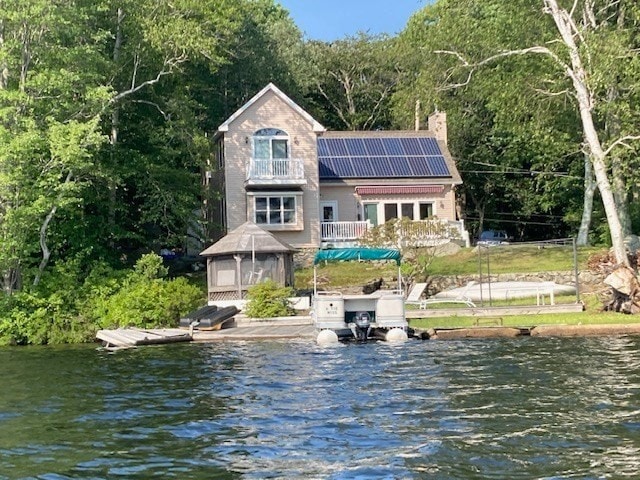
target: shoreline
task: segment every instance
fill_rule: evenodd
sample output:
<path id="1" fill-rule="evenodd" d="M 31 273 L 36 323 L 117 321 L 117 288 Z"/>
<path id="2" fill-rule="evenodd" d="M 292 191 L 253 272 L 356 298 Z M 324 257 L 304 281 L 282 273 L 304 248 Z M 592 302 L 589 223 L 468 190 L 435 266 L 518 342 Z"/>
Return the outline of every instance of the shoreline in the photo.
<path id="1" fill-rule="evenodd" d="M 544 325 L 529 327 L 478 326 L 466 327 L 414 329 L 423 340 L 443 340 L 493 338 L 511 338 L 528 336 L 535 337 L 583 337 L 640 335 L 640 322 L 630 324 L 602 324 L 580 325 Z"/>

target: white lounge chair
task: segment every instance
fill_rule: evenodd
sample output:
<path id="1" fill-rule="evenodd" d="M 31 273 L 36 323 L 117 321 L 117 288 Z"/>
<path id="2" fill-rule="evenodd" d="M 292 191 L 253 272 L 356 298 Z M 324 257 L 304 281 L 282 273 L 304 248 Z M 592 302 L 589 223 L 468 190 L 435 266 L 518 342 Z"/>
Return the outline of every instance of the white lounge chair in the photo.
<path id="1" fill-rule="evenodd" d="M 405 300 L 405 304 L 417 305 L 421 305 L 423 301 L 422 296 L 427 285 L 427 283 L 415 283 L 411 290 L 407 295 Z"/>
<path id="2" fill-rule="evenodd" d="M 420 309 L 425 309 L 429 304 L 456 303 L 461 303 L 471 308 L 475 308 L 476 306 L 474 302 L 464 294 L 466 290 L 455 297 L 445 298 L 440 298 L 432 297 L 424 299 L 421 298 L 424 291 L 427 285 L 426 283 L 416 283 L 407 296 L 404 304 L 414 305 L 418 305 Z"/>

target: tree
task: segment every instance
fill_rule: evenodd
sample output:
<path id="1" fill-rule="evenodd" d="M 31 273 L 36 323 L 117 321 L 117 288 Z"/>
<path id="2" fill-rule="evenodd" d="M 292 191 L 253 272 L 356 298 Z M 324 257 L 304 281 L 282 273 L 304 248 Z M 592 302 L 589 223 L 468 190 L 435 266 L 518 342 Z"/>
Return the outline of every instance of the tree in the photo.
<path id="1" fill-rule="evenodd" d="M 629 262 L 625 251 L 623 230 L 614 196 L 611 178 L 609 173 L 608 156 L 615 148 L 629 140 L 639 138 L 635 135 L 625 135 L 612 141 L 606 147 L 602 141 L 602 130 L 598 128 L 595 108 L 597 101 L 597 88 L 592 79 L 597 71 L 589 54 L 591 33 L 598 28 L 598 17 L 608 13 L 608 9 L 614 8 L 618 2 L 604 2 L 597 11 L 595 1 L 574 2 L 572 10 L 561 7 L 556 0 L 543 0 L 543 12 L 551 18 L 556 30 L 556 43 L 547 45 L 539 44 L 524 48 L 507 50 L 476 60 L 470 60 L 458 50 L 440 50 L 439 53 L 455 57 L 467 72 L 466 79 L 451 85 L 456 88 L 470 83 L 473 74 L 478 68 L 510 57 L 531 54 L 542 54 L 556 66 L 558 72 L 570 81 L 571 87 L 570 96 L 575 100 L 579 113 L 584 140 L 584 144 L 589 156 L 606 215 L 616 260 L 621 264 L 629 266 Z M 632 58 L 638 53 L 628 49 L 619 53 Z"/>
<path id="2" fill-rule="evenodd" d="M 401 267 L 406 290 L 408 291 L 416 280 L 425 280 L 428 274 L 428 269 L 434 258 L 443 251 L 443 246 L 450 244 L 452 240 L 462 241 L 459 230 L 435 217 L 419 222 L 413 221 L 406 217 L 393 219 L 370 229 L 359 241 L 363 245 L 374 247 L 385 247 L 396 248 L 401 251 L 403 259 Z"/>
<path id="3" fill-rule="evenodd" d="M 209 153 L 205 130 L 199 123 L 199 105 L 190 97 L 187 83 L 178 79 L 189 62 L 202 62 L 213 73 L 227 57 L 226 41 L 233 37 L 245 0 L 157 1 L 104 0 L 93 2 L 34 0 L 10 0 L 0 5 L 0 139 L 0 236 L 4 241 L 0 250 L 0 267 L 5 292 L 20 288 L 23 277 L 37 286 L 49 262 L 57 255 L 80 255 L 95 259 L 109 251 L 115 258 L 156 240 L 182 237 L 198 203 L 200 168 Z"/>
<path id="4" fill-rule="evenodd" d="M 569 224 L 574 221 L 574 197 L 580 193 L 579 172 L 575 171 L 574 163 L 579 154 L 574 145 L 580 138 L 574 127 L 576 115 L 566 105 L 566 99 L 561 95 L 546 95 L 535 79 L 546 76 L 549 66 L 545 59 L 534 57 L 511 58 L 509 63 L 505 62 L 485 65 L 480 76 L 457 88 L 450 88 L 452 83 L 459 83 L 457 74 L 466 80 L 467 71 L 460 71 L 457 57 L 434 53 L 443 49 L 471 51 L 473 55 L 482 58 L 496 50 L 510 48 L 521 42 L 524 35 L 538 36 L 539 32 L 534 22 L 529 31 L 516 31 L 515 25 L 531 24 L 531 13 L 523 2 L 445 2 L 441 1 L 415 14 L 397 41 L 398 58 L 402 79 L 393 97 L 393 114 L 395 127 L 410 128 L 415 122 L 413 107 L 418 100 L 423 110 L 446 110 L 448 118 L 450 147 L 465 182 L 457 189 L 461 213 L 468 226 L 481 231 L 485 226 L 508 229 L 517 238 L 527 237 L 548 238 L 568 235 Z"/>
<path id="5" fill-rule="evenodd" d="M 130 251 L 145 244 L 154 237 L 158 243 L 182 244 L 200 197 L 199 175 L 208 153 L 206 131 L 200 123 L 201 107 L 188 90 L 198 81 L 206 82 L 227 59 L 226 43 L 232 39 L 239 26 L 244 0 L 226 2 L 181 0 L 172 2 L 110 0 L 101 24 L 113 37 L 109 52 L 110 86 L 113 92 L 108 104 L 109 122 L 109 148 L 104 150 L 101 161 L 106 191 L 98 200 L 97 208 L 106 209 L 107 222 L 101 227 L 113 250 Z M 191 82 L 185 82 L 186 75 L 193 71 L 193 65 L 202 65 L 207 71 L 207 78 L 194 77 Z"/>
<path id="6" fill-rule="evenodd" d="M 61 210 L 77 205 L 90 170 L 89 159 L 102 140 L 99 129 L 98 113 L 107 96 L 104 88 L 91 83 L 92 72 L 84 67 L 96 58 L 99 46 L 77 23 L 86 11 L 70 2 L 60 2 L 55 6 L 44 0 L 6 1 L 0 8 L 2 68 L 0 87 L 0 136 L 3 140 L 0 149 L 0 235 L 3 240 L 0 256 L 4 292 L 10 293 L 20 287 L 25 267 L 29 267 L 39 249 L 41 259 L 32 283 L 37 284 L 50 258 L 49 233 L 52 223 Z"/>
<path id="7" fill-rule="evenodd" d="M 306 81 L 308 96 L 319 115 L 329 127 L 353 130 L 369 130 L 389 127 L 388 105 L 399 78 L 395 63 L 393 40 L 385 36 L 371 36 L 361 33 L 359 35 L 330 43 L 315 41 L 306 42 L 305 55 L 309 60 Z"/>

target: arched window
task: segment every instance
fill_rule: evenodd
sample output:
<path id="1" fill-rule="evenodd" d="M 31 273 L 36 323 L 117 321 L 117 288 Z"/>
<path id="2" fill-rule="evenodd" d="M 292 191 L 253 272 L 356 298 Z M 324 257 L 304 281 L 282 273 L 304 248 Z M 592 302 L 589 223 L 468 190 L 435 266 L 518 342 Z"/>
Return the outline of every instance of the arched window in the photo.
<path id="1" fill-rule="evenodd" d="M 289 138 L 287 133 L 279 129 L 273 128 L 264 128 L 255 132 L 253 138 L 254 158 L 259 159 L 289 159 Z"/>

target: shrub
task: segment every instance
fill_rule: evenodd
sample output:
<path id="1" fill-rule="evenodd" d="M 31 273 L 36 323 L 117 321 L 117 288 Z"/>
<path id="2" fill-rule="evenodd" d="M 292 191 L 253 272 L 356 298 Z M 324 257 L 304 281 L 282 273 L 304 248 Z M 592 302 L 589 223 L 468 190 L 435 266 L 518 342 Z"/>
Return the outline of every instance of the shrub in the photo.
<path id="1" fill-rule="evenodd" d="M 289 298 L 293 296 L 293 289 L 289 287 L 285 287 L 281 286 L 271 279 L 266 280 L 249 288 L 247 295 L 249 301 L 246 308 L 246 313 L 249 317 L 258 318 L 264 318 L 293 315 L 293 309 L 289 303 Z"/>
<path id="2" fill-rule="evenodd" d="M 132 271 L 117 271 L 102 263 L 97 263 L 90 268 L 82 266 L 78 259 L 70 259 L 53 266 L 38 287 L 32 291 L 22 291 L 10 296 L 0 296 L 0 345 L 34 345 L 60 343 L 76 343 L 94 341 L 97 330 L 104 327 L 133 325 L 142 327 L 175 326 L 182 315 L 201 305 L 204 300 L 202 290 L 183 278 L 165 281 L 166 270 L 159 255 L 143 255 Z"/>
<path id="3" fill-rule="evenodd" d="M 201 290 L 188 282 L 185 278 L 180 278 L 169 280 L 158 278 L 166 275 L 166 269 L 162 265 L 162 258 L 153 254 L 149 254 L 142 257 L 136 264 L 133 271 L 127 276 L 119 290 L 95 301 L 92 315 L 101 328 L 132 326 L 147 328 L 170 326 L 176 326 L 181 315 L 187 313 L 202 304 L 204 300 Z"/>

